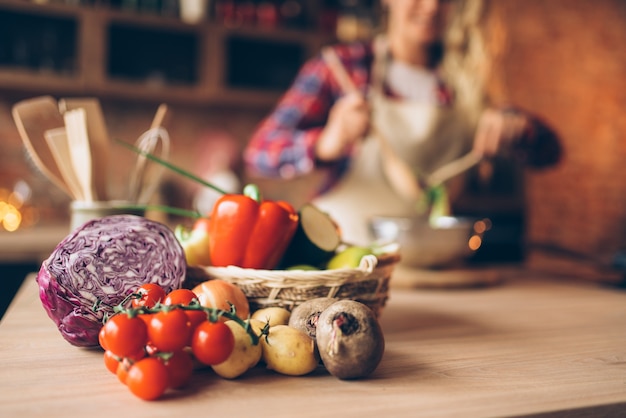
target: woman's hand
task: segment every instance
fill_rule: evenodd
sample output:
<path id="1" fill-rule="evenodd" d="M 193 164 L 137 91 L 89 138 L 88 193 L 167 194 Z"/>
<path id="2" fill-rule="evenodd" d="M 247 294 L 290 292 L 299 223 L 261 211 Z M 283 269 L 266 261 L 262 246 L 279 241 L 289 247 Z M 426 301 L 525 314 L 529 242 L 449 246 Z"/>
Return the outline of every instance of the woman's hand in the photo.
<path id="1" fill-rule="evenodd" d="M 370 122 L 370 109 L 369 104 L 363 95 L 359 93 L 350 93 L 340 98 L 333 106 L 330 111 L 327 123 L 321 134 L 316 146 L 316 155 L 320 160 L 331 161 L 341 158 L 351 147 L 356 142 L 361 140 L 365 135 L 369 128 Z"/>
<path id="2" fill-rule="evenodd" d="M 527 117 L 521 113 L 501 110 L 491 108 L 485 110 L 480 117 L 474 140 L 474 151 L 482 156 L 491 156 L 495 155 L 502 144 L 509 144 L 517 140 L 524 134 L 529 122 Z"/>

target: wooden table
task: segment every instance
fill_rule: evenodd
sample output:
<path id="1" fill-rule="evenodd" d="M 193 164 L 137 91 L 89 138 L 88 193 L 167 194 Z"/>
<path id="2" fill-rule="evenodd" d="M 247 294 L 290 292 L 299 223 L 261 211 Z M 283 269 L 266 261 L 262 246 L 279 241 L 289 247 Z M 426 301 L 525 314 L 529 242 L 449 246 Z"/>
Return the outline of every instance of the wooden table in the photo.
<path id="1" fill-rule="evenodd" d="M 626 292 L 613 287 L 539 277 L 537 273 L 522 270 L 508 272 L 503 283 L 479 289 L 429 290 L 393 288 L 390 299 L 381 319 L 387 346 L 382 363 L 370 379 L 359 381 L 340 381 L 320 370 L 306 377 L 290 377 L 279 375 L 259 367 L 237 380 L 223 380 L 208 370 L 197 372 L 187 390 L 171 393 L 156 403 L 138 400 L 104 368 L 101 352 L 73 347 L 64 341 L 41 306 L 33 277 L 29 276 L 0 324 L 0 417 L 246 417 L 251 416 L 294 417 L 407 417 L 412 416 L 491 417 L 531 415 L 538 416 L 626 416 Z"/>

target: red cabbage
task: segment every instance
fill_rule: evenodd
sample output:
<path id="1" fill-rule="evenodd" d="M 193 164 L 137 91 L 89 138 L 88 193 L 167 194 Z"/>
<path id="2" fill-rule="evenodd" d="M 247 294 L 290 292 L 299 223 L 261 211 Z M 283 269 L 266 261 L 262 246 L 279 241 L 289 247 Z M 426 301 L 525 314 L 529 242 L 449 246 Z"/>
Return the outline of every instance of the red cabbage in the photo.
<path id="1" fill-rule="evenodd" d="M 120 303 L 140 285 L 146 283 L 160 284 L 168 292 L 181 287 L 185 276 L 186 264 L 183 250 L 172 231 L 163 224 L 135 215 L 114 215 L 89 221 L 72 232 L 58 244 L 48 259 L 43 262 L 37 277 L 40 298 L 48 315 L 55 323 L 64 338 L 74 346 L 89 347 L 98 345 L 98 335 L 105 314 L 114 312 L 112 308 Z M 94 311 L 94 306 L 100 307 Z"/>

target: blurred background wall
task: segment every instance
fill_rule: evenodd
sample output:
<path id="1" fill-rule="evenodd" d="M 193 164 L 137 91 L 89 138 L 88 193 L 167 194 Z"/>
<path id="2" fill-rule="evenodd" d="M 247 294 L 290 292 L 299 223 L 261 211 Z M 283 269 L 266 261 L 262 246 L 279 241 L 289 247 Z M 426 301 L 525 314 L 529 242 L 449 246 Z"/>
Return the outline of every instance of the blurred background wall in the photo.
<path id="1" fill-rule="evenodd" d="M 626 2 L 619 0 L 550 0 L 499 0 L 491 2 L 492 17 L 505 31 L 507 50 L 499 60 L 491 87 L 493 96 L 499 100 L 512 102 L 539 115 L 555 128 L 561 139 L 565 152 L 563 160 L 557 168 L 542 172 L 527 172 L 527 185 L 530 240 L 555 245 L 586 254 L 604 256 L 626 246 L 626 116 Z"/>

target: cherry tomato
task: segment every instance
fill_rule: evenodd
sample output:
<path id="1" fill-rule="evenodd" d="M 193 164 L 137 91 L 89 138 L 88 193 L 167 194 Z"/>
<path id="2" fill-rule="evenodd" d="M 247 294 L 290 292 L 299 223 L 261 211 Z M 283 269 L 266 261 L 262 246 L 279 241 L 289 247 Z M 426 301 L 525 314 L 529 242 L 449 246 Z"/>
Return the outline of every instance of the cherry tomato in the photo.
<path id="1" fill-rule="evenodd" d="M 111 373 L 116 374 L 117 374 L 117 370 L 121 360 L 110 351 L 106 350 L 104 353 L 104 362 L 106 367 Z"/>
<path id="2" fill-rule="evenodd" d="M 195 298 L 197 301 L 197 295 L 193 291 L 189 289 L 182 288 L 180 289 L 176 289 L 167 294 L 163 302 L 164 305 L 176 305 L 174 304 L 189 305 Z"/>
<path id="3" fill-rule="evenodd" d="M 193 373 L 194 364 L 191 355 L 187 352 L 183 350 L 179 350 L 174 352 L 171 357 L 163 362 L 168 370 L 169 382 L 170 387 L 176 389 L 185 385 L 190 379 Z"/>
<path id="4" fill-rule="evenodd" d="M 100 330 L 98 335 L 99 345 L 100 345 L 102 349 L 107 350 L 106 344 L 105 341 L 105 332 L 104 325 Z"/>
<path id="5" fill-rule="evenodd" d="M 172 305 L 179 304 L 185 306 L 189 305 L 193 301 L 198 299 L 196 294 L 192 290 L 186 289 L 177 289 L 170 292 L 166 297 L 163 304 L 168 305 Z M 193 332 L 197 325 L 207 320 L 207 316 L 206 312 L 199 310 L 184 310 L 189 320 L 191 329 Z"/>
<path id="6" fill-rule="evenodd" d="M 140 350 L 127 356 L 124 358 L 132 362 L 137 361 L 147 356 L 147 346 L 143 346 Z"/>
<path id="7" fill-rule="evenodd" d="M 118 365 L 116 372 L 117 377 L 120 382 L 125 385 L 127 384 L 128 373 L 131 366 L 131 363 L 127 360 L 122 360 Z"/>
<path id="8" fill-rule="evenodd" d="M 148 328 L 152 317 L 154 314 L 148 313 L 144 314 L 141 314 L 137 315 L 139 318 L 143 320 Z"/>
<path id="9" fill-rule="evenodd" d="M 125 314 L 118 314 L 111 317 L 104 325 L 104 343 L 106 347 L 116 355 L 120 357 L 126 357 L 134 355 L 142 350 L 147 342 L 147 328 L 143 320 L 137 317 L 130 317 Z"/>
<path id="10" fill-rule="evenodd" d="M 187 316 L 189 321 L 190 333 L 190 338 L 191 338 L 193 331 L 200 324 L 204 322 L 208 319 L 207 313 L 201 310 L 184 310 Z"/>
<path id="11" fill-rule="evenodd" d="M 232 283 L 223 280 L 213 279 L 201 283 L 192 290 L 197 296 L 202 306 L 214 308 L 229 311 L 231 308 L 230 303 L 235 306 L 237 316 L 242 319 L 247 319 L 250 313 L 248 300 L 242 289 Z"/>
<path id="12" fill-rule="evenodd" d="M 159 398 L 169 386 L 169 377 L 167 368 L 160 360 L 154 357 L 147 357 L 135 363 L 129 368 L 126 380 L 126 384 L 131 392 L 136 396 L 144 400 L 153 400 Z"/>
<path id="13" fill-rule="evenodd" d="M 154 307 L 157 303 L 162 301 L 166 298 L 166 293 L 164 289 L 160 286 L 156 284 L 152 283 L 147 283 L 142 285 L 137 289 L 136 293 L 141 294 L 141 298 L 136 299 L 132 299 L 131 305 L 135 308 L 140 307 L 145 307 L 150 308 Z"/>
<path id="14" fill-rule="evenodd" d="M 173 309 L 168 311 L 164 311 L 151 315 L 150 322 L 148 328 L 148 337 L 152 345 L 158 350 L 164 352 L 171 352 L 183 349 L 189 342 L 191 331 L 187 314 L 181 309 Z"/>
<path id="15" fill-rule="evenodd" d="M 235 343 L 234 335 L 228 326 L 222 322 L 213 323 L 206 321 L 197 326 L 194 332 L 191 345 L 194 356 L 202 363 L 208 365 L 215 365 L 221 363 L 227 359 L 233 351 Z"/>

